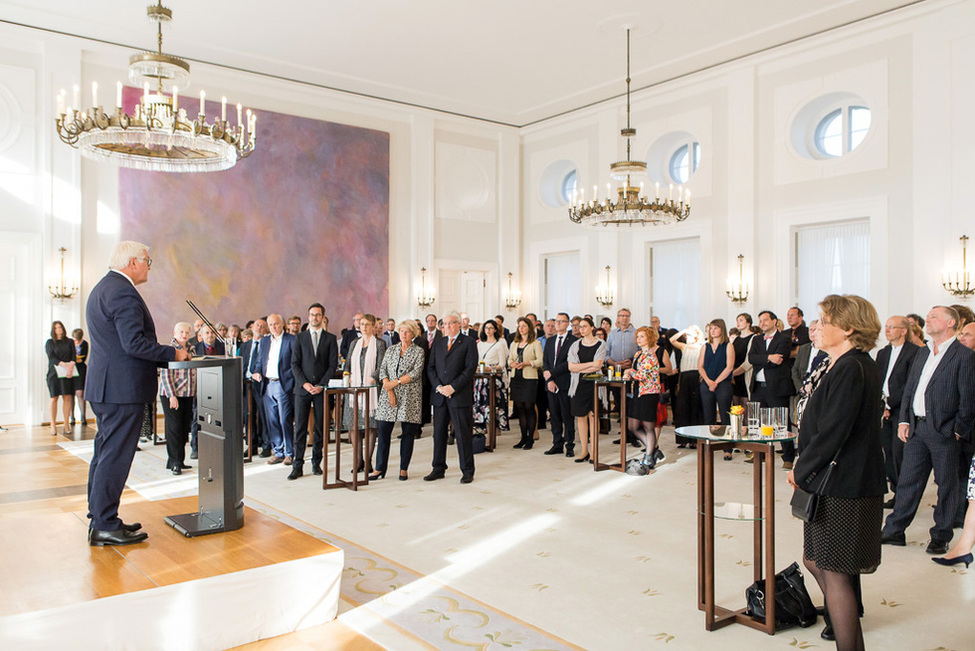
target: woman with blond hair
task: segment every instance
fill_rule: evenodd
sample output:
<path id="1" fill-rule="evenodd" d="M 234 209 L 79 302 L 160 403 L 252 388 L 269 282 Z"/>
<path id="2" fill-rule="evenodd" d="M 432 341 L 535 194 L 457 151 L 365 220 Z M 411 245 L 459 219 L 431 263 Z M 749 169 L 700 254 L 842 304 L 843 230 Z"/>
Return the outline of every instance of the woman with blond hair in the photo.
<path id="1" fill-rule="evenodd" d="M 881 561 L 881 530 L 886 479 L 881 439 L 882 393 L 876 363 L 867 353 L 875 346 L 881 327 L 875 308 L 867 300 L 855 295 L 829 295 L 820 302 L 821 323 L 819 348 L 829 355 L 829 367 L 803 410 L 798 436 L 798 457 L 787 479 L 793 487 L 818 495 L 818 506 L 810 521 L 804 523 L 804 564 L 820 586 L 825 598 L 828 627 L 823 636 L 833 635 L 838 649 L 864 649 L 859 613 L 858 575 L 875 572 Z"/>
<path id="2" fill-rule="evenodd" d="M 425 355 L 422 349 L 412 341 L 420 335 L 420 329 L 414 320 L 405 320 L 398 325 L 400 341 L 386 350 L 379 371 L 379 378 L 382 384 L 376 411 L 377 431 L 378 439 L 374 474 L 370 475 L 370 479 L 380 479 L 386 476 L 393 426 L 397 421 L 401 423 L 400 450 L 400 467 L 399 480 L 406 481 L 415 441 L 421 429 L 422 417 L 422 381 Z"/>

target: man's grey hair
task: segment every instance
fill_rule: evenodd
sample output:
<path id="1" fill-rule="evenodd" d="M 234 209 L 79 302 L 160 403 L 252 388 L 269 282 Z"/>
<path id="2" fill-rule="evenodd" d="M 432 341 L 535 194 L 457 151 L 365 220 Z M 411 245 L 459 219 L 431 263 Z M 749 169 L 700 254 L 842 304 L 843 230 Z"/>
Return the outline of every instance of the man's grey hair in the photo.
<path id="1" fill-rule="evenodd" d="M 457 320 L 458 324 L 459 323 L 461 319 L 460 315 L 457 311 L 453 310 L 448 312 L 445 316 L 446 317 L 451 317 Z"/>
<path id="2" fill-rule="evenodd" d="M 109 263 L 109 269 L 121 270 L 128 266 L 131 259 L 141 257 L 144 251 L 148 253 L 149 247 L 141 243 L 133 241 L 121 241 L 115 245 Z"/>

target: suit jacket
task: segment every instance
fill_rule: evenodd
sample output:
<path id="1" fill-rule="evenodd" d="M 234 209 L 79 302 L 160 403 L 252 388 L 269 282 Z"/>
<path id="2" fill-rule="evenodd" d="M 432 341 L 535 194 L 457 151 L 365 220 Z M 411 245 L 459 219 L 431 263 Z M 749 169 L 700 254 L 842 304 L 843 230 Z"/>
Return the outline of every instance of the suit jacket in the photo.
<path id="1" fill-rule="evenodd" d="M 175 359 L 175 347 L 159 345 L 151 315 L 142 297 L 130 281 L 119 272 L 110 271 L 96 285 L 89 296 L 86 309 L 87 328 L 91 344 L 85 388 L 86 399 L 92 402 L 115 403 L 152 403 L 157 391 L 157 370 Z"/>
<path id="2" fill-rule="evenodd" d="M 905 341 L 898 355 L 888 381 L 888 394 L 886 398 L 887 409 L 891 412 L 891 420 L 896 420 L 900 412 L 903 394 L 913 359 L 920 349 L 918 345 Z M 877 364 L 881 390 L 888 371 L 889 363 L 892 352 L 892 345 L 888 344 L 877 353 Z"/>
<path id="3" fill-rule="evenodd" d="M 571 374 L 568 368 L 568 351 L 570 346 L 577 339 L 567 330 L 560 350 L 556 358 L 557 335 L 552 336 L 545 346 L 543 360 L 543 370 L 551 372 L 551 379 L 556 385 L 560 392 L 568 392 L 571 379 Z"/>
<path id="4" fill-rule="evenodd" d="M 291 367 L 295 385 L 294 389 L 296 395 L 305 396 L 309 395 L 302 385 L 309 383 L 315 386 L 327 387 L 329 382 L 336 374 L 338 363 L 338 344 L 335 336 L 322 329 L 319 338 L 317 353 L 314 348 L 310 329 L 298 334 L 291 355 Z"/>
<path id="5" fill-rule="evenodd" d="M 792 395 L 794 391 L 789 363 L 791 344 L 790 336 L 783 331 L 774 335 L 767 348 L 765 344 L 764 335 L 760 334 L 752 337 L 747 360 L 753 365 L 753 370 L 750 393 L 754 392 L 759 370 L 765 369 L 765 376 L 766 388 L 771 394 L 779 397 Z M 783 362 L 777 365 L 769 362 L 768 357 L 772 354 L 782 354 Z"/>
<path id="6" fill-rule="evenodd" d="M 927 385 L 924 396 L 925 400 L 926 418 L 934 429 L 947 439 L 956 435 L 971 442 L 975 403 L 975 353 L 955 339 L 947 349 Z M 923 346 L 914 355 L 901 401 L 900 422 L 909 424 L 913 432 L 914 420 L 913 400 L 924 365 L 931 352 L 929 347 Z"/>
<path id="7" fill-rule="evenodd" d="M 360 338 L 361 334 L 357 329 L 353 328 L 341 330 L 341 341 L 339 351 L 342 357 L 347 358 L 352 344 Z"/>
<path id="8" fill-rule="evenodd" d="M 529 363 L 530 365 L 522 368 L 522 377 L 527 380 L 536 380 L 543 375 L 541 371 L 543 364 L 543 352 L 541 344 L 537 339 L 524 347 L 521 361 Z M 511 363 L 519 361 L 519 357 L 518 352 L 519 344 L 515 343 L 509 348 L 508 363 L 509 372 L 513 378 L 517 371 L 511 368 Z"/>
<path id="9" fill-rule="evenodd" d="M 278 378 L 285 393 L 294 393 L 295 380 L 292 370 L 291 358 L 296 336 L 283 332 L 278 359 Z M 257 368 L 251 370 L 262 375 L 262 389 L 266 389 L 267 383 L 267 371 L 270 347 L 273 337 L 268 335 L 261 338 L 257 362 Z"/>
<path id="10" fill-rule="evenodd" d="M 214 355 L 226 355 L 226 351 L 224 343 L 217 339 L 212 347 L 215 349 Z M 203 341 L 199 341 L 194 348 L 194 354 L 198 356 L 202 356 L 206 354 L 206 346 Z"/>
<path id="11" fill-rule="evenodd" d="M 820 490 L 821 474 L 836 456 L 837 464 L 827 486 L 821 488 L 823 494 L 846 499 L 881 496 L 887 491 L 881 437 L 881 418 L 883 407 L 875 363 L 866 352 L 852 349 L 839 357 L 822 379 L 805 408 L 797 441 L 799 454 L 794 470 L 794 478 L 799 487 L 807 491 Z"/>
<path id="12" fill-rule="evenodd" d="M 431 395 L 431 404 L 435 406 L 461 408 L 473 406 L 473 377 L 476 371 L 478 356 L 475 340 L 464 335 L 458 335 L 452 347 L 447 351 L 449 338 L 442 336 L 434 342 L 430 352 L 427 373 L 433 388 L 440 386 L 451 385 L 454 390 L 453 396 L 449 399 L 434 390 Z"/>
<path id="13" fill-rule="evenodd" d="M 419 336 L 413 340 L 422 345 L 429 352 L 432 346 L 428 340 L 428 334 L 429 334 L 427 330 L 423 330 Z M 433 343 L 435 343 L 440 340 L 443 336 L 442 332 L 436 328 Z M 422 343 L 417 340 L 423 339 Z"/>
<path id="14" fill-rule="evenodd" d="M 476 341 L 478 340 L 479 336 L 478 332 L 472 328 L 465 329 L 461 329 L 460 334 L 464 334 L 464 335 L 472 338 Z"/>
<path id="15" fill-rule="evenodd" d="M 802 382 L 805 376 L 807 368 L 809 364 L 812 347 L 812 343 L 806 343 L 799 346 L 794 364 L 791 370 L 791 376 L 797 395 L 802 386 Z"/>
<path id="16" fill-rule="evenodd" d="M 401 339 L 397 331 L 389 332 L 384 330 L 379 338 L 383 340 L 386 344 L 388 348 L 400 343 Z"/>

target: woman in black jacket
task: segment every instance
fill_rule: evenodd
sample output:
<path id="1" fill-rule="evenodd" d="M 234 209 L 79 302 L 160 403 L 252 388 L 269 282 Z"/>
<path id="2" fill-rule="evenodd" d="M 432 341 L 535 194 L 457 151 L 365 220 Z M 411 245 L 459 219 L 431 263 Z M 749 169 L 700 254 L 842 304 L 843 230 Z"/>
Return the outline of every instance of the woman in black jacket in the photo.
<path id="1" fill-rule="evenodd" d="M 875 572 L 881 561 L 881 535 L 885 474 L 881 439 L 882 393 L 875 363 L 867 354 L 874 346 L 881 329 L 875 308 L 862 297 L 829 295 L 819 305 L 822 314 L 821 347 L 833 361 L 804 409 L 798 439 L 799 457 L 789 475 L 790 485 L 820 495 L 816 516 L 804 525 L 804 564 L 821 587 L 838 649 L 860 649 L 864 647 L 858 609 L 857 575 Z M 836 464 L 831 473 L 825 472 L 834 460 Z"/>

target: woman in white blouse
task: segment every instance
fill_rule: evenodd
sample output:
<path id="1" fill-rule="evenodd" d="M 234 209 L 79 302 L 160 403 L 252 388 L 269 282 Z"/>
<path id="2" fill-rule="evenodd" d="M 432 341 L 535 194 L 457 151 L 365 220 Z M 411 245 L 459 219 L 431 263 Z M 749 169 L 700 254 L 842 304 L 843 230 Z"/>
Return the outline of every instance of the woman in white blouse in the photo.
<path id="1" fill-rule="evenodd" d="M 508 353 L 508 346 L 494 320 L 487 320 L 482 326 L 477 346 L 479 365 L 483 362 L 484 370 L 502 372 L 501 381 L 491 380 L 497 382 L 495 407 L 496 425 L 498 430 L 509 431 L 508 412 L 508 378 L 505 372 Z M 489 380 L 485 378 L 475 378 L 474 389 L 474 427 L 486 428 L 489 421 Z"/>

